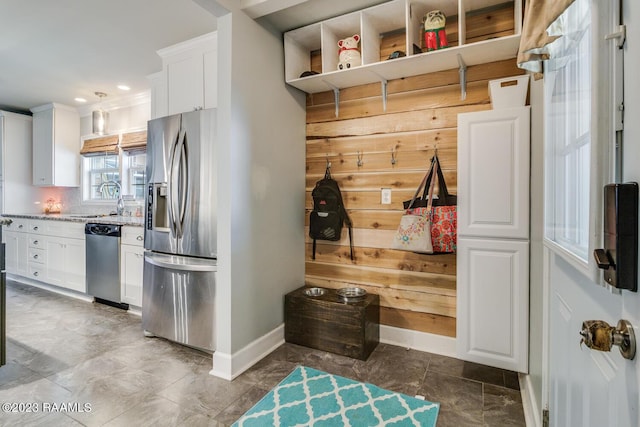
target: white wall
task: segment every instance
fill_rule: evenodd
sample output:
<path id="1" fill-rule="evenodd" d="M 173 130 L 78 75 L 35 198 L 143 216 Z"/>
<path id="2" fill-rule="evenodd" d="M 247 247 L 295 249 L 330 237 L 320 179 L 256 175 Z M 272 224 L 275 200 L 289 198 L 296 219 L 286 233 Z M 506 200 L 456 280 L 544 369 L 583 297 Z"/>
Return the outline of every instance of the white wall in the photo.
<path id="1" fill-rule="evenodd" d="M 305 121 L 306 111 L 304 95 L 284 83 L 282 37 L 266 30 L 239 9 L 239 2 L 232 0 L 197 0 L 199 4 L 218 16 L 219 55 L 218 60 L 218 106 L 219 140 L 224 141 L 219 148 L 218 276 L 216 296 L 216 329 L 218 334 L 214 362 L 214 372 L 219 372 L 215 365 L 222 358 L 233 359 L 241 350 L 280 326 L 284 318 L 283 302 L 285 293 L 304 285 L 304 208 L 305 186 Z M 237 367 L 231 366 L 229 375 L 237 375 Z M 219 8 L 222 4 L 230 13 L 223 14 Z"/>

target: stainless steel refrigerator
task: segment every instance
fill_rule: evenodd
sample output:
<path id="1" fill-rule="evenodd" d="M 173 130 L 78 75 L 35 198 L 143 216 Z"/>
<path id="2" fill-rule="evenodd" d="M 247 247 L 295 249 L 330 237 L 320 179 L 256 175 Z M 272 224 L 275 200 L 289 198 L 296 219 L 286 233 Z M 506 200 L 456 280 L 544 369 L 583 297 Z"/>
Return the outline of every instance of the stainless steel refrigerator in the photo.
<path id="1" fill-rule="evenodd" d="M 158 336 L 190 346 L 211 351 L 215 350 L 214 305 L 217 249 L 216 242 L 216 143 L 215 139 L 216 121 L 216 109 L 207 109 L 155 119 L 148 122 L 146 207 L 144 240 L 145 248 L 143 279 L 142 323 L 145 334 Z"/>

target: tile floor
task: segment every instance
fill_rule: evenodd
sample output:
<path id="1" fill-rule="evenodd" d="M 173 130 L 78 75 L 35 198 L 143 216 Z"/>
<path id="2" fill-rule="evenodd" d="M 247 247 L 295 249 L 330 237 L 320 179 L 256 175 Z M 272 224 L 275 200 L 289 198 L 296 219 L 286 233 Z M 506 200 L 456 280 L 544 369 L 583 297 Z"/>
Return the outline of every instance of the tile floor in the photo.
<path id="1" fill-rule="evenodd" d="M 517 377 L 515 373 L 463 362 L 447 357 L 381 344 L 365 362 L 285 343 L 231 383 L 209 375 L 212 360 L 209 355 L 160 339 L 143 337 L 139 317 L 111 307 L 79 301 L 36 288 L 9 281 L 7 288 L 7 365 L 0 369 L 0 403 L 39 403 L 38 413 L 8 413 L 0 411 L 0 426 L 19 425 L 52 426 L 226 426 L 231 424 L 299 364 L 362 381 L 366 381 L 387 389 L 412 395 L 419 394 L 442 404 L 437 426 L 525 426 Z M 65 409 L 61 404 L 89 405 L 91 411 L 70 407 Z M 45 413 L 43 403 L 58 405 Z"/>

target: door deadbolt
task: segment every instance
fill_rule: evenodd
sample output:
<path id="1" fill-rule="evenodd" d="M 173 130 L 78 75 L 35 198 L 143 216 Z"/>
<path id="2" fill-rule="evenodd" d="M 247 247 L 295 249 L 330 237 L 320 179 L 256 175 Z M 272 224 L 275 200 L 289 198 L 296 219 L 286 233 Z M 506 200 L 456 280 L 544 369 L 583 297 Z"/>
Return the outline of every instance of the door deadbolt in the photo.
<path id="1" fill-rule="evenodd" d="M 606 322 L 599 320 L 588 320 L 583 322 L 580 334 L 582 336 L 581 343 L 586 345 L 590 349 L 601 351 L 610 351 L 613 346 L 618 346 L 623 357 L 630 360 L 634 359 L 636 350 L 636 339 L 633 327 L 629 321 L 625 320 L 620 320 L 615 328 L 611 326 Z"/>

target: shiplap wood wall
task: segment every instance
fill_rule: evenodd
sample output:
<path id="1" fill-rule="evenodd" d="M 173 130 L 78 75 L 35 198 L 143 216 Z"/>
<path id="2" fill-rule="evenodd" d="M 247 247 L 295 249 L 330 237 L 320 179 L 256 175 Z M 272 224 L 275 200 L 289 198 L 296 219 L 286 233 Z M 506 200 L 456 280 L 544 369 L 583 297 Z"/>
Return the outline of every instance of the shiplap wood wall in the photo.
<path id="1" fill-rule="evenodd" d="M 523 74 L 513 59 L 469 67 L 467 73 L 467 97 L 461 101 L 458 69 L 390 81 L 388 85 L 387 112 L 383 111 L 380 84 L 365 85 L 341 90 L 339 116 L 335 117 L 333 91 L 307 96 L 306 202 L 307 224 L 312 205 L 311 190 L 324 173 L 327 160 L 331 162 L 331 174 L 339 183 L 347 209 L 354 225 L 355 261 L 350 261 L 348 235 L 345 228 L 341 242 L 318 241 L 315 261 L 311 259 L 312 241 L 307 236 L 306 255 L 306 285 L 333 288 L 357 286 L 380 296 L 381 324 L 455 337 L 456 290 L 456 254 L 423 255 L 389 249 L 402 213 L 402 201 L 410 199 L 425 173 L 436 146 L 449 191 L 456 194 L 457 162 L 457 113 L 491 109 L 488 87 L 488 80 Z M 493 28 L 494 33 L 502 35 L 509 30 L 508 13 L 477 18 L 479 22 L 493 21 L 475 36 L 479 39 L 491 37 L 485 28 Z M 392 188 L 392 204 L 381 204 L 381 188 Z M 393 36 L 383 40 L 384 56 L 395 50 Z M 358 152 L 363 164 L 358 166 Z M 391 164 L 393 150 L 396 163 Z M 514 25 L 511 12 L 511 34 Z"/>

